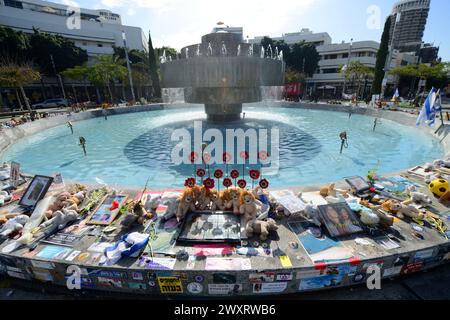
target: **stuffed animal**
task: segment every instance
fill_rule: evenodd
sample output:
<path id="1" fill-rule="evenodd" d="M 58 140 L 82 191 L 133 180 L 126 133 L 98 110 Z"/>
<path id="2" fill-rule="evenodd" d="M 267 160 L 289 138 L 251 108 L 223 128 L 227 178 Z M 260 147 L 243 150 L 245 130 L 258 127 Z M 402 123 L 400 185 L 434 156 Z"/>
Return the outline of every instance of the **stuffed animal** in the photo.
<path id="1" fill-rule="evenodd" d="M 399 201 L 395 200 L 386 200 L 381 206 L 382 209 L 387 212 L 393 214 L 397 214 L 400 210 L 402 207 L 401 203 Z M 377 206 L 376 208 L 378 208 Z"/>
<path id="2" fill-rule="evenodd" d="M 444 160 L 438 159 L 440 160 L 436 160 L 433 162 L 433 166 L 436 168 L 440 168 L 442 167 L 446 168 L 450 168 L 450 161 L 448 160 Z"/>
<path id="3" fill-rule="evenodd" d="M 236 188 L 232 188 L 234 189 L 228 189 L 224 191 L 225 207 L 227 209 L 228 209 L 232 210 L 235 215 L 239 215 L 240 213 L 240 208 L 239 210 L 240 204 L 240 196 L 241 190 Z"/>
<path id="4" fill-rule="evenodd" d="M 177 211 L 176 213 L 177 221 L 180 221 L 184 219 L 186 215 L 189 211 L 195 211 L 196 209 L 195 205 L 194 192 L 192 189 L 186 188 L 183 193 L 178 205 Z"/>
<path id="5" fill-rule="evenodd" d="M 270 231 L 275 231 L 279 228 L 278 227 L 274 219 L 267 219 L 267 221 L 257 220 L 252 220 L 247 223 L 246 228 L 246 233 L 248 237 L 253 237 L 254 235 L 258 235 L 260 236 L 260 240 L 264 241 L 267 240 Z"/>
<path id="6" fill-rule="evenodd" d="M 78 219 L 78 214 L 75 210 L 71 209 L 67 209 L 63 208 L 62 210 L 57 211 L 53 213 L 53 217 L 40 225 L 39 228 L 41 230 L 45 230 L 46 233 L 52 233 L 55 231 L 64 229 L 67 225 L 69 223 Z"/>
<path id="7" fill-rule="evenodd" d="M 11 196 L 7 193 L 9 192 L 4 191 L 0 191 L 0 206 L 2 206 L 6 203 L 11 200 Z"/>
<path id="8" fill-rule="evenodd" d="M 196 207 L 197 209 L 202 211 L 207 210 L 210 208 L 211 200 L 211 191 L 207 188 L 205 186 L 201 186 L 200 188 L 195 190 L 194 193 L 194 198 L 196 202 Z M 197 194 L 196 196 L 195 194 L 196 192 Z"/>
<path id="9" fill-rule="evenodd" d="M 19 215 L 7 221 L 0 229 L 0 235 L 4 237 L 7 237 L 14 233 L 21 231 L 26 223 L 29 221 L 29 217 L 26 215 Z"/>
<path id="10" fill-rule="evenodd" d="M 425 214 L 415 207 L 411 205 L 407 205 L 403 203 L 401 203 L 401 209 L 398 211 L 397 216 L 397 217 L 402 219 L 403 218 L 406 216 L 412 218 L 412 219 L 416 219 L 423 220 L 426 216 L 426 214 Z"/>
<path id="11" fill-rule="evenodd" d="M 223 202 L 222 198 L 222 194 L 220 193 L 216 190 L 212 190 L 211 193 L 211 210 L 214 211 L 219 210 L 223 211 L 225 208 L 224 202 Z"/>
<path id="12" fill-rule="evenodd" d="M 255 198 L 253 194 L 248 191 L 243 191 L 241 192 L 240 197 L 240 206 L 239 208 L 240 214 L 244 216 L 244 224 L 246 225 L 248 221 L 256 219 L 257 215 L 257 208 L 255 202 Z"/>
<path id="13" fill-rule="evenodd" d="M 151 219 L 155 216 L 151 213 L 148 213 L 146 210 L 144 204 L 143 206 L 143 201 L 138 201 L 134 202 L 130 202 L 129 205 L 130 209 L 131 207 L 131 212 L 129 211 L 128 210 L 127 214 L 122 221 L 121 224 L 125 226 L 125 227 L 129 227 L 136 223 L 140 225 L 144 224 L 146 219 Z"/>
<path id="14" fill-rule="evenodd" d="M 329 196 L 334 197 L 338 196 L 337 195 L 335 188 L 335 184 L 331 184 L 330 186 L 326 187 L 322 187 L 320 190 L 320 195 L 324 197 L 325 198 Z"/>
<path id="15" fill-rule="evenodd" d="M 407 188 L 407 192 L 409 193 L 411 200 L 411 202 L 417 203 L 425 205 L 431 205 L 432 203 L 432 201 L 430 197 L 423 193 L 417 191 L 416 187 L 412 186 Z"/>

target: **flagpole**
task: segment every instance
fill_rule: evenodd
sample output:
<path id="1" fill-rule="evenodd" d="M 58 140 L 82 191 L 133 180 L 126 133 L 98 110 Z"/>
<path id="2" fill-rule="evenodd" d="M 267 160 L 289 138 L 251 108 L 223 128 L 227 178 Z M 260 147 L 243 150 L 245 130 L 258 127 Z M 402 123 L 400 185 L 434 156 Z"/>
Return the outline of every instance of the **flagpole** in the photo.
<path id="1" fill-rule="evenodd" d="M 442 104 L 441 98 L 441 94 L 439 89 L 439 95 L 438 99 L 439 99 L 440 112 L 441 124 L 439 128 L 435 131 L 435 134 L 437 134 L 440 130 L 442 128 L 445 126 L 444 121 L 442 110 L 442 107 L 441 102 Z"/>

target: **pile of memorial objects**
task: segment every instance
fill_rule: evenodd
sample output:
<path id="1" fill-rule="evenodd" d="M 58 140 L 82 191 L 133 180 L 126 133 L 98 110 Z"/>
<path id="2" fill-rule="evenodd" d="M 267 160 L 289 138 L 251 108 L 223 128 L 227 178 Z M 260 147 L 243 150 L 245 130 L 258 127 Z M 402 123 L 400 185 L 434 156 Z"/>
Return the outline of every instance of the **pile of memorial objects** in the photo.
<path id="1" fill-rule="evenodd" d="M 261 170 L 248 168 L 228 170 L 205 167 L 196 168 L 180 189 L 161 192 L 151 190 L 151 181 L 141 190 L 132 195 L 106 186 L 89 186 L 78 184 L 66 184 L 59 174 L 52 177 L 42 176 L 27 176 L 14 171 L 11 164 L 5 162 L 0 168 L 0 254 L 8 254 L 27 247 L 30 252 L 41 243 L 66 243 L 71 250 L 59 251 L 54 255 L 37 255 L 42 258 L 54 258 L 106 266 L 115 265 L 123 256 L 141 261 L 143 254 L 157 255 L 156 246 L 168 235 L 177 237 L 180 233 L 160 233 L 162 224 L 173 220 L 172 229 L 181 228 L 190 214 L 199 212 L 226 213 L 239 218 L 241 240 L 235 248 L 267 246 L 267 242 L 276 237 L 281 223 L 298 219 L 310 223 L 314 235 L 319 237 L 324 234 L 333 238 L 359 233 L 374 237 L 393 226 L 398 219 L 414 226 L 413 233 L 419 239 L 424 228 L 434 229 L 442 238 L 448 239 L 447 218 L 436 205 L 445 207 L 450 199 L 450 160 L 439 160 L 431 164 L 416 167 L 396 176 L 383 177 L 372 171 L 365 177 L 356 176 L 345 178 L 340 187 L 331 184 L 312 192 L 296 193 L 290 190 L 269 190 L 269 179 L 262 176 Z M 85 236 L 98 237 L 93 248 L 75 250 L 74 242 L 81 242 Z M 174 259 L 187 261 L 190 255 L 187 244 L 183 250 L 177 245 L 177 251 L 167 251 Z M 174 248 L 177 239 L 170 238 L 166 242 Z"/>

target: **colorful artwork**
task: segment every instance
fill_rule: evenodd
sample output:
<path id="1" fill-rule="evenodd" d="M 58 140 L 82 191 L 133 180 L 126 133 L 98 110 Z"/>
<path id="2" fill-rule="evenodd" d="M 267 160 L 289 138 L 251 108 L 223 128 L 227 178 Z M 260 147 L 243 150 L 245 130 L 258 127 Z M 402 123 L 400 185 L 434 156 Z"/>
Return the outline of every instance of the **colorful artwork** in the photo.
<path id="1" fill-rule="evenodd" d="M 85 224 L 108 225 L 112 223 L 119 212 L 120 208 L 124 205 L 127 199 L 127 195 L 108 195 L 97 208 Z"/>

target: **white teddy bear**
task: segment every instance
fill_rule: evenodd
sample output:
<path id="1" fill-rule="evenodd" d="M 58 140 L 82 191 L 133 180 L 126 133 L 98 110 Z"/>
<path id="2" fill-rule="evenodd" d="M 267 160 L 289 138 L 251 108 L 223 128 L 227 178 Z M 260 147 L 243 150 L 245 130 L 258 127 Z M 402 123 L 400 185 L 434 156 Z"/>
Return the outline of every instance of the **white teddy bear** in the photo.
<path id="1" fill-rule="evenodd" d="M 8 237 L 10 235 L 15 232 L 21 231 L 26 223 L 28 222 L 29 218 L 27 215 L 18 215 L 18 216 L 14 218 L 7 221 L 0 229 L 0 235 L 4 237 Z"/>

